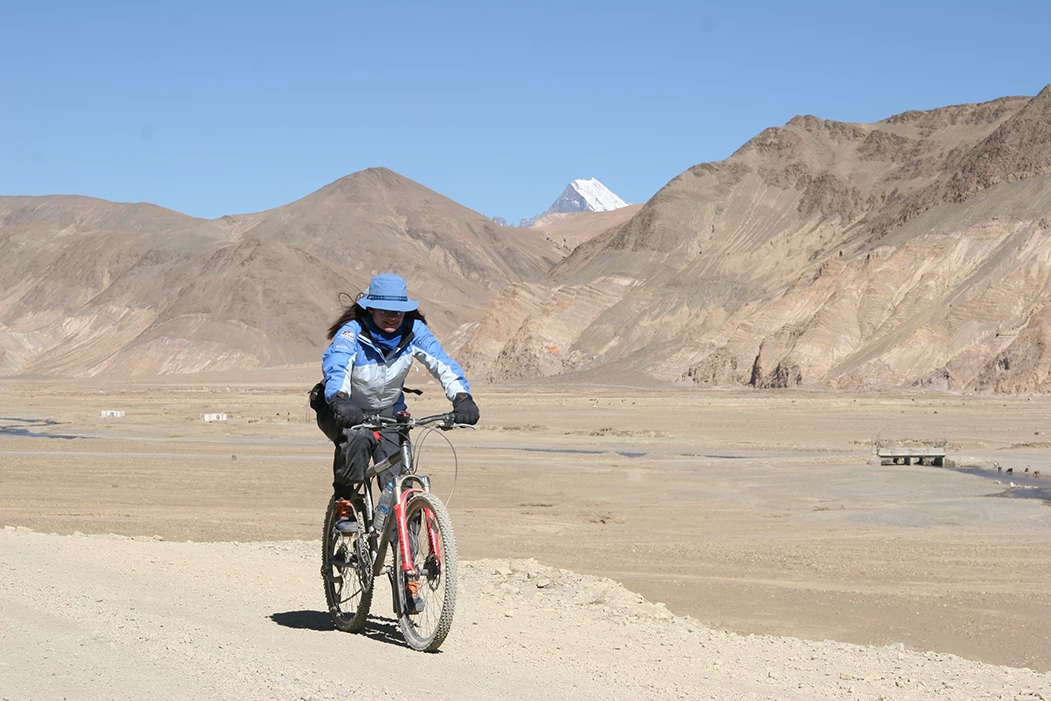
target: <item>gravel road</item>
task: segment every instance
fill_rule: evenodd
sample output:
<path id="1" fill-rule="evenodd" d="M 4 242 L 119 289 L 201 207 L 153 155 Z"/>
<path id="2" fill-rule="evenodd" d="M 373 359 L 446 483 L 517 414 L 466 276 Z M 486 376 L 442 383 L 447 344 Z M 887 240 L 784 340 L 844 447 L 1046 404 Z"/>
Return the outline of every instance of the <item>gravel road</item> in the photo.
<path id="1" fill-rule="evenodd" d="M 998 699 L 1051 701 L 1051 674 L 974 662 L 947 654 L 908 651 L 901 646 L 869 647 L 768 636 L 742 636 L 712 630 L 629 591 L 612 581 L 543 566 L 532 560 L 486 560 L 461 563 L 459 601 L 452 633 L 438 654 L 423 654 L 407 649 L 389 612 L 387 585 L 381 582 L 367 634 L 339 634 L 327 621 L 319 575 L 318 542 L 192 543 L 107 535 L 60 536 L 7 527 L 0 532 L 0 697 L 12 701 L 58 699 L 414 699 L 424 697 L 442 699 L 801 699 Z"/>

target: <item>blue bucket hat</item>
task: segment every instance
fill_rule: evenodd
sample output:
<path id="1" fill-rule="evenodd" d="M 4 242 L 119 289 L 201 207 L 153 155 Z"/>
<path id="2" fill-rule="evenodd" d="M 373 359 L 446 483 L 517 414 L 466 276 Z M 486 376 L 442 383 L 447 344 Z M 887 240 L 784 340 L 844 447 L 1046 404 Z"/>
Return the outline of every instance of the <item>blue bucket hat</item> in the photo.
<path id="1" fill-rule="evenodd" d="M 369 288 L 356 303 L 365 309 L 376 309 L 400 312 L 412 311 L 418 308 L 418 301 L 410 299 L 407 294 L 407 287 L 405 282 L 399 275 L 387 273 L 374 276 L 370 282 Z"/>

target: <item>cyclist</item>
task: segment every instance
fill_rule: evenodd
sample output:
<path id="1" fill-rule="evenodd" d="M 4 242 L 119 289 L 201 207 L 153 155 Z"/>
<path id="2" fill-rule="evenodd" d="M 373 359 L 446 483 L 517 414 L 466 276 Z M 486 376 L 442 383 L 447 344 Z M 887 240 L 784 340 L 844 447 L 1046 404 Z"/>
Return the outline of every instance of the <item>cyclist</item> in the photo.
<path id="1" fill-rule="evenodd" d="M 368 290 L 346 308 L 327 331 L 331 343 L 323 353 L 322 364 L 324 380 L 312 390 L 311 404 L 317 411 L 318 425 L 336 445 L 333 467 L 335 496 L 344 504 L 354 496 L 357 485 L 362 482 L 370 459 L 379 462 L 399 451 L 398 432 L 392 429 L 350 429 L 363 422 L 365 414 L 379 414 L 388 417 L 406 409 L 403 384 L 414 358 L 420 361 L 441 384 L 452 404 L 455 423 L 474 424 L 479 420 L 479 411 L 461 367 L 447 355 L 429 329 L 416 301 L 409 298 L 405 281 L 396 274 L 381 274 L 372 278 Z M 347 507 L 335 527 L 342 532 L 353 532 L 358 525 L 352 521 L 353 510 Z M 396 476 L 390 470 L 380 474 L 379 485 L 385 485 Z"/>

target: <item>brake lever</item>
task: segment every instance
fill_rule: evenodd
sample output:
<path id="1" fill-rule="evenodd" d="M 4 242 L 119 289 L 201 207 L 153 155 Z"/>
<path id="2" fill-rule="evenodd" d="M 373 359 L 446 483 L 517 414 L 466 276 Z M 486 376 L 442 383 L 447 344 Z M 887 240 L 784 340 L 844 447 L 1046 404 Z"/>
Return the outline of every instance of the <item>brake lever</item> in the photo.
<path id="1" fill-rule="evenodd" d="M 472 429 L 477 430 L 477 426 L 471 424 L 461 423 L 454 423 L 450 418 L 449 422 L 440 424 L 440 428 L 443 430 L 451 430 L 457 428 L 468 428 Z"/>
<path id="2" fill-rule="evenodd" d="M 453 420 L 451 412 L 443 415 L 443 420 L 436 427 L 443 431 L 450 430 L 456 427 L 456 425 Z"/>
<path id="3" fill-rule="evenodd" d="M 365 416 L 363 422 L 357 425 L 350 427 L 350 430 L 365 429 L 375 430 L 382 429 L 389 424 L 382 419 L 387 418 L 377 414 Z"/>

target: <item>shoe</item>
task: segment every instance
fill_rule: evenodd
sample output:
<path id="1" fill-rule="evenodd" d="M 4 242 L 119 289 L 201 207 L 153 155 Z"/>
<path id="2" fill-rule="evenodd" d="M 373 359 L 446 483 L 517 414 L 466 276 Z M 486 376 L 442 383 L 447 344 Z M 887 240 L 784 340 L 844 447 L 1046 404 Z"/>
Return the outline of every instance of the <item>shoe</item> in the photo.
<path id="1" fill-rule="evenodd" d="M 412 615 L 421 613 L 425 608 L 425 601 L 417 595 L 420 584 L 419 580 L 412 580 L 406 583 L 406 613 Z"/>
<path id="2" fill-rule="evenodd" d="M 349 501 L 341 499 L 336 502 L 336 508 L 338 517 L 334 523 L 334 530 L 341 534 L 346 535 L 356 533 L 358 529 L 358 525 L 355 519 L 354 511 Z"/>
<path id="3" fill-rule="evenodd" d="M 356 533 L 358 529 L 358 525 L 356 521 L 349 518 L 344 517 L 337 519 L 334 525 L 335 530 L 342 535 L 350 535 Z"/>

